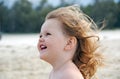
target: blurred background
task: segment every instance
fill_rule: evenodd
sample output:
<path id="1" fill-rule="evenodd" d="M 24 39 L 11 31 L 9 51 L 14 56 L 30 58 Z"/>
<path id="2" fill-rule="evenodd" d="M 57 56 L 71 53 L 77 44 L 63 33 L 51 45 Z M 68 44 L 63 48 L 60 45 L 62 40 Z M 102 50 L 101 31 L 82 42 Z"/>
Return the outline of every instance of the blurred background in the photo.
<path id="1" fill-rule="evenodd" d="M 106 59 L 106 64 L 104 68 L 99 69 L 97 74 L 98 78 L 99 79 L 120 79 L 120 74 L 119 76 L 120 70 L 120 0 L 0 0 L 0 79 L 48 79 L 49 72 L 51 71 L 52 67 L 47 63 L 39 59 L 39 53 L 36 46 L 37 46 L 38 39 L 39 37 L 39 33 L 41 26 L 44 21 L 45 17 L 47 13 L 57 8 L 74 4 L 76 4 L 80 5 L 80 6 L 84 13 L 85 13 L 91 17 L 97 24 L 99 28 L 102 26 L 103 22 L 105 23 L 105 28 L 100 32 L 101 42 L 101 46 L 103 46 L 102 53 L 105 55 Z"/>
<path id="2" fill-rule="evenodd" d="M 80 5 L 82 10 L 92 18 L 93 18 L 94 21 L 99 24 L 101 22 L 104 20 L 106 21 L 106 25 L 105 29 L 115 29 L 120 28 L 120 0 L 85 0 L 54 0 L 56 1 L 50 0 L 0 0 L 0 31 L 4 33 L 38 33 L 46 15 L 46 14 L 52 10 L 62 6 L 68 6 L 66 5 L 76 4 Z"/>

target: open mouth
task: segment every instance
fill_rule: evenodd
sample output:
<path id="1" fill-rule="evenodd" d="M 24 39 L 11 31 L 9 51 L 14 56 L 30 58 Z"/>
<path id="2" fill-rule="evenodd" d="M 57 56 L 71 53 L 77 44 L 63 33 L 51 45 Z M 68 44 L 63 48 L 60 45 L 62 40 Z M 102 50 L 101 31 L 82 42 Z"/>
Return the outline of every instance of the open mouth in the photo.
<path id="1" fill-rule="evenodd" d="M 42 50 L 47 49 L 47 46 L 44 45 L 40 45 L 40 49 Z"/>

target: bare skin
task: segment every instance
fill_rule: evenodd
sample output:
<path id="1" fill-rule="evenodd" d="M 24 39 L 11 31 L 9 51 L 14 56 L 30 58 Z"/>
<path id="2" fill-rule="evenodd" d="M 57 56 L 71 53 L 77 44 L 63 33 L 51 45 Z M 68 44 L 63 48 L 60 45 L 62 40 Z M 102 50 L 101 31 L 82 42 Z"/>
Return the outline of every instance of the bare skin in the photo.
<path id="1" fill-rule="evenodd" d="M 55 70 L 53 69 L 50 75 L 50 78 L 48 79 L 83 79 L 83 77 L 81 73 L 75 65 L 76 64 L 72 63 L 72 61 L 68 61 L 68 62 L 64 64 L 59 68 L 61 69 Z"/>

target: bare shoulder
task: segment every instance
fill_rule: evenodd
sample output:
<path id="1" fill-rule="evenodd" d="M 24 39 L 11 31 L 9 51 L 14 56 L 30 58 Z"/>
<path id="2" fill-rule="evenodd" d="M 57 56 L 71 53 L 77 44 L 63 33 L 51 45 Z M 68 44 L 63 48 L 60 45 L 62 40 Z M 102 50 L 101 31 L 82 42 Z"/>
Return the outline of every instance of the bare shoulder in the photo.
<path id="1" fill-rule="evenodd" d="M 61 77 L 63 77 L 60 79 L 84 79 L 81 73 L 81 72 L 78 71 L 74 69 L 66 69 L 61 73 Z"/>

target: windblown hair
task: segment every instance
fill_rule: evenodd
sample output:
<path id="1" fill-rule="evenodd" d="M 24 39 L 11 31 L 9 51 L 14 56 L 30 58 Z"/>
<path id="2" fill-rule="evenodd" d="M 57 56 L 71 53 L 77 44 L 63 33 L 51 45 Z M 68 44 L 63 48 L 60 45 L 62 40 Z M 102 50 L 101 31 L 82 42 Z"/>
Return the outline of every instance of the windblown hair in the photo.
<path id="1" fill-rule="evenodd" d="M 78 6 L 72 5 L 74 6 L 71 6 L 59 8 L 47 14 L 49 15 L 46 16 L 46 20 L 49 19 L 56 18 L 62 22 L 64 26 L 64 29 L 67 34 L 71 36 L 75 36 L 77 40 L 77 48 L 72 60 L 74 63 L 78 68 L 82 74 L 84 78 L 85 79 L 91 79 L 92 77 L 95 73 L 98 67 L 98 66 L 102 64 L 102 56 L 99 52 L 98 50 L 99 44 L 99 36 L 96 34 L 98 29 L 97 30 L 97 26 L 91 18 L 80 10 L 79 6 Z"/>

